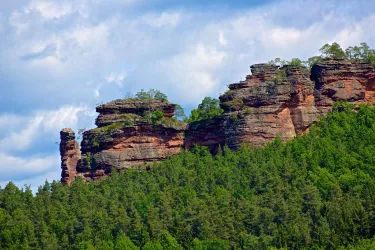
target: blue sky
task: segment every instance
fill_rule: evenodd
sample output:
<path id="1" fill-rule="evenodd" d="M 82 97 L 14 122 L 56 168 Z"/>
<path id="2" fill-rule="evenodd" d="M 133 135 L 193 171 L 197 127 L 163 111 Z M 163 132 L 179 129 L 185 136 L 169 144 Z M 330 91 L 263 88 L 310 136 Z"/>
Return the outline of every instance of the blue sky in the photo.
<path id="1" fill-rule="evenodd" d="M 255 63 L 266 62 L 277 57 L 288 59 L 295 57 L 305 59 L 318 53 L 318 49 L 325 43 L 337 42 L 344 47 L 366 41 L 371 48 L 375 47 L 375 1 L 323 1 L 319 0 L 303 1 L 292 0 L 286 1 L 227 1 L 127 0 L 18 0 L 14 1 L 0 1 L 0 183 L 3 187 L 10 180 L 21 186 L 28 184 L 35 188 L 47 179 L 51 181 L 60 178 L 60 158 L 58 148 L 59 132 L 63 127 L 80 128 L 92 128 L 96 114 L 94 109 L 97 104 L 124 97 L 128 91 L 153 88 L 166 93 L 171 101 L 180 104 L 187 110 L 194 108 L 206 96 L 217 97 L 226 90 L 228 84 L 242 80 L 249 72 L 249 66 Z"/>

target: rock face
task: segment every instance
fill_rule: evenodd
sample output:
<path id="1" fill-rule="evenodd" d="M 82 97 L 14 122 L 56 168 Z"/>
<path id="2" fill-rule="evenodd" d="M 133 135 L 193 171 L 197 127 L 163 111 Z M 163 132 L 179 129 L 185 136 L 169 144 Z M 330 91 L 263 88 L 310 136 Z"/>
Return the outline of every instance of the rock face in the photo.
<path id="1" fill-rule="evenodd" d="M 171 118 L 174 115 L 175 105 L 166 101 L 154 100 L 144 100 L 130 99 L 128 100 L 117 100 L 98 106 L 96 110 L 99 114 L 95 124 L 99 127 L 84 132 L 81 146 L 82 160 L 77 164 L 76 171 L 76 175 L 88 180 L 95 180 L 101 177 L 109 175 L 113 167 L 117 170 L 128 169 L 147 169 L 150 163 L 162 160 L 181 151 L 184 140 L 184 132 L 186 129 L 186 124 Z M 153 123 L 150 119 L 150 113 L 157 110 L 163 111 L 164 117 L 159 121 Z"/>
<path id="2" fill-rule="evenodd" d="M 176 105 L 166 101 L 154 100 L 142 100 L 134 99 L 124 100 L 118 99 L 120 100 L 115 100 L 97 107 L 96 112 L 100 113 L 95 122 L 98 127 L 103 127 L 114 123 L 121 122 L 126 122 L 133 119 L 139 119 L 144 116 L 145 112 L 149 112 L 152 110 L 161 110 L 165 117 L 169 117 L 169 118 L 174 116 L 174 112 Z"/>
<path id="3" fill-rule="evenodd" d="M 227 92 L 220 96 L 221 106 L 225 112 L 222 116 L 212 119 L 200 121 L 190 124 L 186 134 L 185 145 L 187 149 L 195 145 L 206 145 L 214 154 L 220 146 L 227 145 L 232 149 L 236 149 L 242 143 L 258 146 L 264 145 L 278 136 L 284 141 L 288 140 L 307 131 L 310 124 L 317 121 L 318 117 L 325 114 L 332 109 L 332 105 L 339 100 L 346 100 L 355 104 L 375 101 L 375 74 L 373 65 L 363 62 L 335 59 L 326 59 L 313 67 L 311 73 L 307 68 L 295 66 L 285 66 L 280 68 L 274 65 L 264 64 L 258 64 L 251 66 L 252 74 L 247 76 L 245 80 L 238 83 L 230 84 Z"/>
<path id="4" fill-rule="evenodd" d="M 319 116 L 324 115 L 332 109 L 333 103 L 339 100 L 346 100 L 355 104 L 366 102 L 375 102 L 375 73 L 374 66 L 368 63 L 336 59 L 326 59 L 312 67 L 311 73 L 307 68 L 296 66 L 288 66 L 280 67 L 268 64 L 258 64 L 251 66 L 252 74 L 247 76 L 245 80 L 238 83 L 230 84 L 227 92 L 220 96 L 220 105 L 224 111 L 223 115 L 210 119 L 193 122 L 189 126 L 172 118 L 176 105 L 158 100 L 139 100 L 135 99 L 117 100 L 98 106 L 96 110 L 100 114 L 96 120 L 97 128 L 87 131 L 83 135 L 81 146 L 82 160 L 76 143 L 73 130 L 64 129 L 61 133 L 61 139 L 60 150 L 62 158 L 62 182 L 69 183 L 77 176 L 81 176 L 87 180 L 94 180 L 109 174 L 112 169 L 148 169 L 148 163 L 162 160 L 181 151 L 182 147 L 189 149 L 196 145 L 206 146 L 215 154 L 220 147 L 227 145 L 232 149 L 236 149 L 243 143 L 255 146 L 261 146 L 278 137 L 285 141 L 308 131 L 308 127 L 317 120 Z M 152 123 L 149 118 L 152 110 L 161 110 L 165 116 L 160 121 Z"/>
<path id="5" fill-rule="evenodd" d="M 207 144 L 206 139 L 211 138 L 207 141 L 215 141 L 215 144 L 227 145 L 232 149 L 236 149 L 241 143 L 245 143 L 255 146 L 263 145 L 272 140 L 278 136 L 283 140 L 287 140 L 295 137 L 297 133 L 301 133 L 307 128 L 310 123 L 316 121 L 318 114 L 317 110 L 314 105 L 314 84 L 310 79 L 309 71 L 305 68 L 294 66 L 285 66 L 281 68 L 274 65 L 264 64 L 258 64 L 251 66 L 252 75 L 248 75 L 244 81 L 229 85 L 229 90 L 224 94 L 220 96 L 221 106 L 224 111 L 224 116 L 208 121 L 201 121 L 191 124 L 186 136 L 186 144 L 188 148 L 194 145 L 203 145 Z M 213 136 L 209 133 L 212 122 L 217 123 L 212 127 L 218 127 L 221 131 L 214 131 L 221 136 L 214 136 L 216 140 L 212 139 Z M 218 147 L 210 146 L 214 152 Z"/>
<path id="6" fill-rule="evenodd" d="M 75 134 L 70 128 L 64 128 L 60 133 L 60 137 L 61 141 L 60 144 L 61 166 L 62 171 L 61 176 L 61 182 L 65 184 L 69 184 L 75 179 L 76 173 L 76 168 L 78 163 L 81 158 L 80 148 L 78 143 L 75 139 Z"/>
<path id="7" fill-rule="evenodd" d="M 326 114 L 331 108 L 333 103 L 338 100 L 347 100 L 355 104 L 366 102 L 374 103 L 375 97 L 375 77 L 374 66 L 369 63 L 354 61 L 335 59 L 328 59 L 313 66 L 311 73 L 311 78 L 315 83 L 315 91 L 314 95 L 317 109 L 319 110 L 321 115 Z"/>

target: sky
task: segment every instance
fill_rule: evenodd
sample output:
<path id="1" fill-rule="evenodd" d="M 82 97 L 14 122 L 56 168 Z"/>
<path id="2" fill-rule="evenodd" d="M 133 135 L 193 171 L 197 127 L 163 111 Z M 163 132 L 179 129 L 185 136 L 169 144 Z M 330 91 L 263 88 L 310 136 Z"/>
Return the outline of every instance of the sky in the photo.
<path id="1" fill-rule="evenodd" d="M 125 97 L 127 92 L 136 92 L 142 89 L 157 89 L 166 94 L 171 102 L 178 103 L 188 111 L 197 106 L 205 96 L 217 97 L 226 90 L 228 84 L 242 80 L 250 73 L 249 65 L 270 61 L 277 57 L 288 60 L 297 57 L 303 59 L 319 54 L 319 48 L 326 43 L 338 42 L 344 48 L 366 42 L 371 48 L 375 48 L 375 1 L 295 0 L 276 1 L 268 0 L 237 0 L 226 1 L 192 0 L 188 1 L 170 0 L 19 0 L 15 1 L 0 1 L 0 186 L 4 187 L 10 180 L 19 186 L 30 185 L 34 190 L 46 181 L 60 180 L 59 130 L 68 126 L 76 131 L 81 128 L 94 128 L 95 108 L 98 104 Z"/>

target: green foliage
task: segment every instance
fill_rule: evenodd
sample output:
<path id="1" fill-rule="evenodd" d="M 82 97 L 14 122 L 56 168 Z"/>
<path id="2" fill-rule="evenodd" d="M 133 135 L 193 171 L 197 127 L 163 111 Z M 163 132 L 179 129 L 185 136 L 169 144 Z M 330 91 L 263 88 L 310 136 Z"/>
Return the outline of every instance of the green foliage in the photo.
<path id="1" fill-rule="evenodd" d="M 372 62 L 370 63 L 375 64 L 375 50 L 370 48 L 367 44 L 363 42 L 358 46 L 353 46 L 355 47 L 350 46 L 344 51 L 338 43 L 335 42 L 331 44 L 327 43 L 320 48 L 321 56 L 315 56 L 308 58 L 305 62 L 297 58 L 293 58 L 291 61 L 283 60 L 276 58 L 268 63 L 281 67 L 286 65 L 303 66 L 310 68 L 317 63 L 321 62 L 325 57 L 329 57 L 347 59 L 354 59 Z"/>
<path id="2" fill-rule="evenodd" d="M 252 113 L 250 108 L 246 106 L 244 110 L 245 112 L 245 114 L 251 114 Z"/>
<path id="3" fill-rule="evenodd" d="M 275 59 L 268 62 L 270 64 L 281 67 L 287 64 L 287 61 L 286 60 L 282 60 L 279 58 L 275 58 Z"/>
<path id="4" fill-rule="evenodd" d="M 179 129 L 183 129 L 186 125 L 186 123 L 182 121 L 176 119 L 172 117 L 172 118 L 167 117 L 163 117 L 162 119 L 156 122 L 156 124 L 159 124 L 164 126 L 165 127 Z"/>
<path id="5" fill-rule="evenodd" d="M 148 241 L 142 249 L 143 250 L 163 250 L 163 246 L 158 242 L 154 242 L 150 241 L 149 242 Z"/>
<path id="6" fill-rule="evenodd" d="M 140 89 L 142 90 L 140 91 L 135 94 L 135 98 L 138 99 L 146 100 L 148 99 L 152 99 L 165 101 L 167 100 L 167 96 L 159 90 L 151 89 L 148 92 L 144 91 L 144 89 Z M 129 94 L 126 95 L 129 96 Z"/>
<path id="7" fill-rule="evenodd" d="M 135 98 L 138 99 L 143 99 L 141 100 L 148 99 L 152 99 L 149 93 L 145 91 L 143 90 L 145 89 L 141 89 L 141 91 L 140 91 L 135 94 Z"/>
<path id="8" fill-rule="evenodd" d="M 80 243 L 75 247 L 75 250 L 96 250 L 94 246 L 89 242 L 84 241 Z"/>
<path id="9" fill-rule="evenodd" d="M 181 250 L 183 249 L 180 244 L 178 244 L 176 239 L 172 236 L 170 235 L 168 231 L 163 231 L 160 236 L 159 241 L 164 250 Z"/>
<path id="10" fill-rule="evenodd" d="M 187 119 L 186 115 L 185 114 L 184 110 L 181 106 L 177 104 L 175 109 L 174 116 L 176 119 L 181 120 L 183 121 Z"/>
<path id="11" fill-rule="evenodd" d="M 322 57 L 326 57 L 341 58 L 346 58 L 346 54 L 338 43 L 334 42 L 335 43 L 329 44 L 328 43 L 322 46 L 319 51 L 321 52 Z"/>
<path id="12" fill-rule="evenodd" d="M 360 46 L 353 46 L 355 47 L 350 46 L 345 50 L 346 58 L 351 59 L 357 59 L 366 61 L 370 61 L 373 64 L 375 64 L 375 50 L 370 48 L 366 43 L 362 42 L 361 44 L 360 42 Z"/>
<path id="13" fill-rule="evenodd" d="M 296 66 L 300 66 L 299 67 L 303 66 L 303 61 L 298 58 L 292 58 L 290 62 L 288 62 L 288 65 Z"/>
<path id="14" fill-rule="evenodd" d="M 107 132 L 111 132 L 120 128 L 124 127 L 125 125 L 124 123 L 120 122 L 115 122 L 117 123 L 113 123 L 106 126 L 104 126 L 100 128 L 98 128 L 102 131 Z"/>
<path id="15" fill-rule="evenodd" d="M 93 144 L 92 145 L 95 149 L 99 149 L 100 145 L 98 141 L 97 142 L 97 137 L 94 137 L 93 140 Z"/>
<path id="16" fill-rule="evenodd" d="M 123 122 L 125 126 L 132 126 L 134 125 L 136 120 L 140 117 L 134 114 L 123 114 L 119 116 L 121 117 L 120 118 L 125 121 L 123 121 Z"/>
<path id="17" fill-rule="evenodd" d="M 305 63 L 306 66 L 310 68 L 317 63 L 321 62 L 323 58 L 320 56 L 315 56 L 308 58 L 308 59 Z"/>
<path id="18" fill-rule="evenodd" d="M 287 77 L 287 74 L 285 69 L 280 69 L 271 79 L 276 85 L 278 82 L 285 81 Z M 272 85 L 272 86 L 276 87 L 273 85 Z"/>
<path id="19" fill-rule="evenodd" d="M 122 234 L 121 235 L 117 237 L 114 250 L 139 250 L 139 247 L 135 246 L 134 244 L 126 235 Z"/>
<path id="20" fill-rule="evenodd" d="M 183 152 L 155 165 L 148 171 L 126 171 L 118 173 L 114 170 L 111 176 L 100 182 L 85 183 L 79 177 L 69 186 L 64 186 L 59 182 L 46 183 L 33 195 L 29 187 L 20 189 L 11 182 L 0 190 L 0 249 L 144 249 L 148 250 L 171 249 L 363 249 L 375 249 L 375 108 L 369 105 L 361 105 L 353 112 L 353 105 L 340 101 L 334 107 L 334 111 L 312 126 L 309 133 L 286 143 L 279 138 L 262 148 L 242 147 L 234 153 L 226 147 L 214 157 L 203 147 Z"/>
<path id="21" fill-rule="evenodd" d="M 164 113 L 160 110 L 157 110 L 151 113 L 151 119 L 150 117 L 152 124 L 157 124 L 155 123 L 159 121 L 164 117 Z"/>
<path id="22" fill-rule="evenodd" d="M 237 98 L 233 99 L 233 100 L 222 103 L 221 102 L 222 107 L 223 107 L 228 110 L 235 111 L 241 110 L 244 106 L 244 103 L 242 99 Z"/>
<path id="23" fill-rule="evenodd" d="M 270 64 L 275 65 L 281 67 L 286 66 L 284 65 L 300 66 L 298 67 L 304 66 L 304 62 L 302 61 L 298 58 L 292 58 L 291 61 L 283 60 L 282 60 L 279 58 L 275 58 L 275 59 L 268 62 Z"/>
<path id="24" fill-rule="evenodd" d="M 187 121 L 190 123 L 195 121 L 212 118 L 218 116 L 220 116 L 223 112 L 224 111 L 220 108 L 219 101 L 220 100 L 213 98 L 209 97 L 205 97 L 202 101 L 201 104 L 199 104 L 197 109 L 193 109 L 190 116 Z"/>
<path id="25" fill-rule="evenodd" d="M 89 165 L 91 165 L 92 157 L 91 159 L 91 154 L 87 153 L 85 155 L 86 161 L 87 161 Z"/>

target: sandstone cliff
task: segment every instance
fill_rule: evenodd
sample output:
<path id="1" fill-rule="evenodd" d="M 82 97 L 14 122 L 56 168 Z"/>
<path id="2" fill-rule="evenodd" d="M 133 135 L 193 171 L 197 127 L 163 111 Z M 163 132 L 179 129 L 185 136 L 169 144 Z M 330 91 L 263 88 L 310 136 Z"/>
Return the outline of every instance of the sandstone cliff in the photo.
<path id="1" fill-rule="evenodd" d="M 117 100 L 97 107 L 98 117 L 96 121 L 97 128 L 85 132 L 81 145 L 82 160 L 74 138 L 74 131 L 66 130 L 61 132 L 62 182 L 68 183 L 77 176 L 81 176 L 85 179 L 90 180 L 108 175 L 113 167 L 118 170 L 131 168 L 142 169 L 147 168 L 150 162 L 159 161 L 177 153 L 184 147 L 189 149 L 196 145 L 206 146 L 214 153 L 222 146 L 227 145 L 232 149 L 237 149 L 240 144 L 244 143 L 255 146 L 261 146 L 278 137 L 285 141 L 307 131 L 309 126 L 332 108 L 333 103 L 339 100 L 346 100 L 355 104 L 375 101 L 375 71 L 373 65 L 364 62 L 334 59 L 325 59 L 310 70 L 299 66 L 288 66 L 280 67 L 268 64 L 257 64 L 251 66 L 251 75 L 246 76 L 245 80 L 238 83 L 230 84 L 227 92 L 220 96 L 220 104 L 224 112 L 222 116 L 195 122 L 188 125 L 170 118 L 174 115 L 175 105 L 165 101 L 132 99 L 126 100 Z M 161 110 L 165 117 L 154 125 L 148 120 L 150 110 Z"/>
<path id="2" fill-rule="evenodd" d="M 61 142 L 60 143 L 61 166 L 62 171 L 61 176 L 61 182 L 64 183 L 69 184 L 73 181 L 76 176 L 76 171 L 77 165 L 81 158 L 80 148 L 78 143 L 75 139 L 75 134 L 72 130 L 68 128 L 64 128 L 60 133 Z"/>
<path id="3" fill-rule="evenodd" d="M 96 125 L 99 127 L 84 132 L 81 144 L 81 160 L 77 162 L 75 169 L 76 171 L 75 176 L 80 176 L 87 180 L 94 180 L 100 177 L 109 175 L 113 167 L 117 170 L 126 169 L 146 169 L 150 163 L 164 159 L 179 152 L 183 145 L 186 124 L 171 118 L 174 115 L 175 105 L 166 101 L 154 100 L 145 100 L 129 99 L 127 100 L 117 100 L 98 106 L 96 110 L 99 114 L 96 120 Z M 159 110 L 163 112 L 164 116 L 161 120 L 153 123 L 150 119 L 150 113 L 155 110 Z M 62 179 L 62 182 L 69 183 L 68 179 Z M 62 156 L 69 153 L 62 151 Z M 72 135 L 69 141 L 74 140 Z M 72 165 L 76 161 L 72 161 Z"/>
<path id="4" fill-rule="evenodd" d="M 252 75 L 247 75 L 246 80 L 229 85 L 229 90 L 224 94 L 220 96 L 221 106 L 225 112 L 223 116 L 209 121 L 199 121 L 190 125 L 189 129 L 186 136 L 186 144 L 188 148 L 194 145 L 206 145 L 206 138 L 212 137 L 210 134 L 210 124 L 215 121 L 221 129 L 219 137 L 215 136 L 216 140 L 215 144 L 228 145 L 231 149 L 235 149 L 242 143 L 247 143 L 254 146 L 261 146 L 279 136 L 283 140 L 287 140 L 293 138 L 296 134 L 304 131 L 310 123 L 316 121 L 318 114 L 314 101 L 314 84 L 310 79 L 310 74 L 308 69 L 295 66 L 285 66 L 281 68 L 274 65 L 264 64 L 258 64 L 251 66 Z M 210 146 L 215 152 L 217 147 Z"/>
<path id="5" fill-rule="evenodd" d="M 320 63 L 314 65 L 311 71 L 311 78 L 315 83 L 315 90 L 314 95 L 317 109 L 319 110 L 321 115 L 326 114 L 331 108 L 333 103 L 338 100 L 347 100 L 355 104 L 366 102 L 374 103 L 375 91 L 375 77 L 374 66 L 369 63 L 338 59 L 327 59 Z"/>

